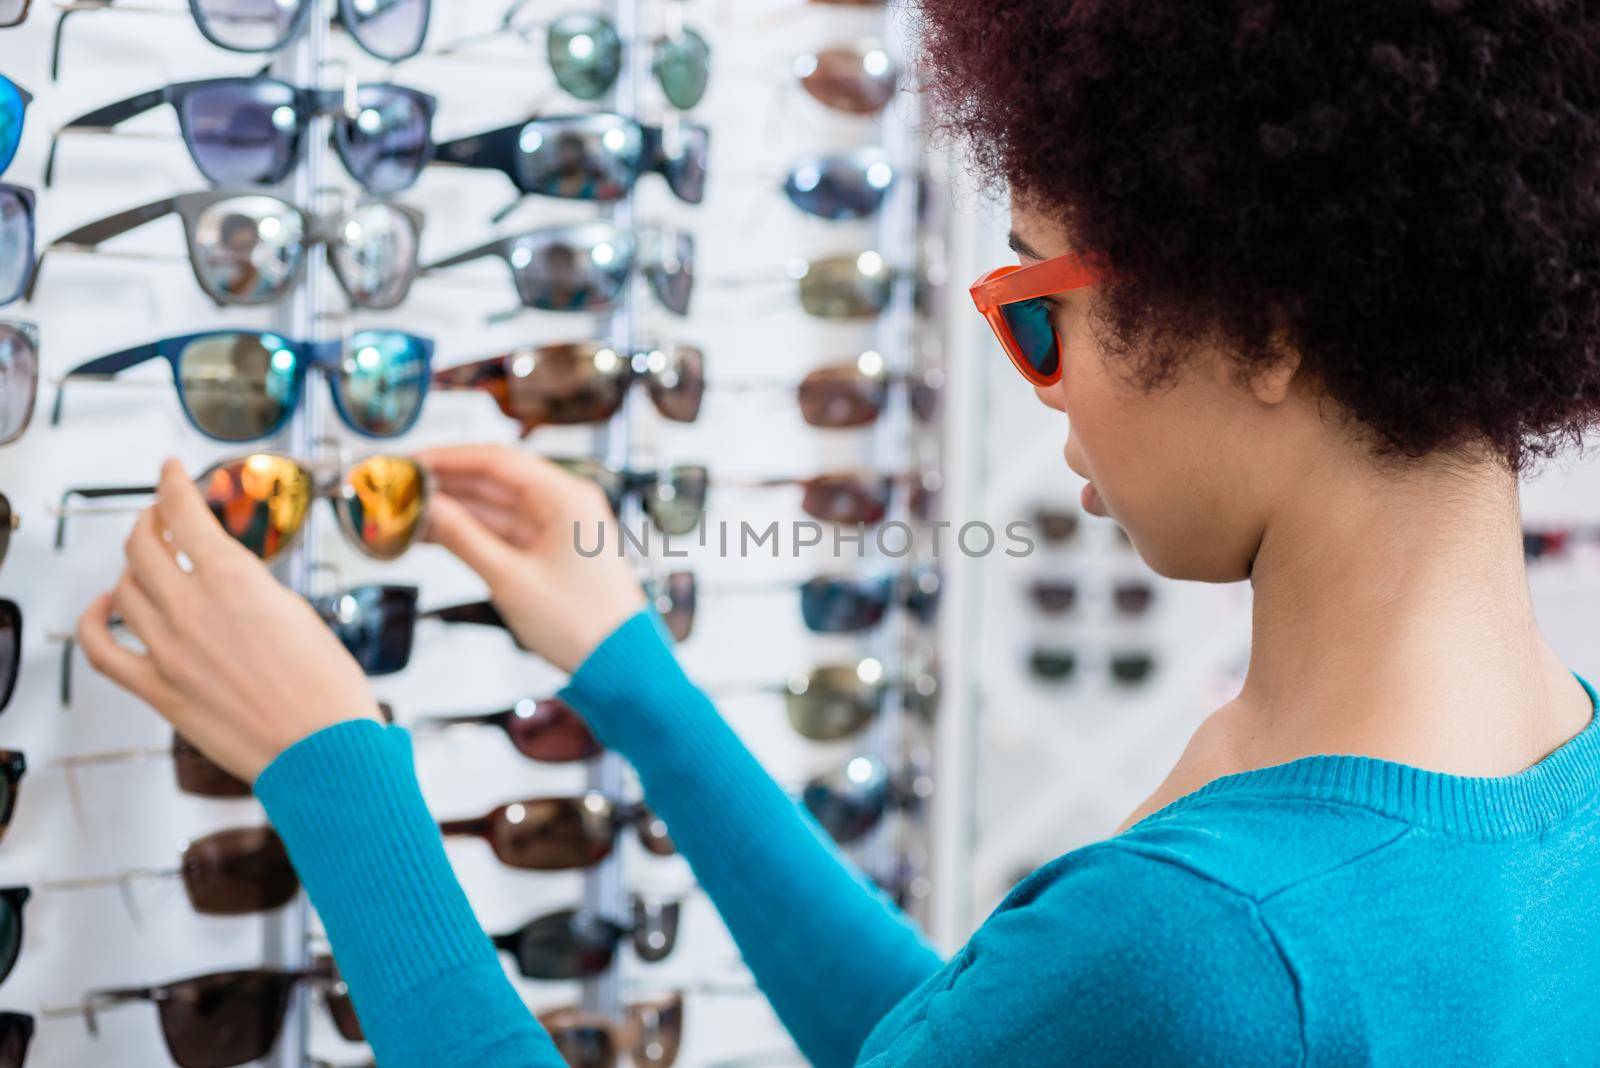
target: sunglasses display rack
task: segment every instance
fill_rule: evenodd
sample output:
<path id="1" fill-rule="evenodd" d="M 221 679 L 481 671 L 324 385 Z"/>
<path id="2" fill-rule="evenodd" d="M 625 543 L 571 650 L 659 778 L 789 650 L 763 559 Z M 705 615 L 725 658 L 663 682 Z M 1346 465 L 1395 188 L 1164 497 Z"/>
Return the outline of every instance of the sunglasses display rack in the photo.
<path id="1" fill-rule="evenodd" d="M 257 987 L 290 1003 L 264 1065 L 364 1066 L 315 915 L 291 879 L 257 887 L 251 902 L 198 900 L 182 875 L 212 857 L 271 853 L 260 806 L 137 701 L 91 671 L 63 639 L 81 608 L 116 578 L 131 503 L 108 489 L 149 484 L 162 457 L 176 454 L 192 472 L 261 447 L 325 468 L 434 445 L 492 441 L 636 472 L 666 470 L 676 501 L 621 492 L 623 523 L 657 537 L 639 571 L 691 627 L 679 655 L 763 762 L 842 839 L 841 848 L 940 933 L 939 873 L 961 877 L 934 845 L 944 812 L 929 793 L 947 720 L 927 717 L 935 677 L 947 709 L 972 669 L 954 665 L 946 621 L 968 562 L 946 549 L 934 560 L 923 504 L 942 493 L 949 417 L 935 400 L 942 375 L 941 216 L 899 50 L 906 31 L 895 7 L 777 0 L 608 0 L 567 16 L 530 3 L 386 4 L 427 18 L 371 23 L 351 0 L 275 5 L 269 34 L 241 43 L 221 4 L 200 0 L 167 13 L 74 2 L 0 31 L 0 74 L 39 90 L 10 179 L 38 187 L 39 270 L 25 316 L 45 324 L 43 404 L 30 432 L 0 452 L 0 488 L 23 517 L 0 577 L 27 627 L 16 696 L 0 723 L 0 747 L 26 753 L 28 768 L 0 855 L 0 887 L 28 885 L 26 940 L 0 1002 L 39 1016 L 27 1068 L 166 1066 L 224 1039 L 168 1029 L 153 1003 L 171 983 L 232 969 L 275 969 Z M 582 908 L 616 930 L 616 953 L 597 971 L 506 954 L 507 973 L 531 1009 L 558 1023 L 588 1012 L 615 1023 L 641 1068 L 800 1062 L 684 860 L 662 853 L 630 767 L 612 755 L 586 760 L 575 730 L 561 762 L 525 758 L 499 710 L 546 705 L 565 679 L 483 623 L 482 582 L 436 547 L 376 561 L 319 505 L 277 573 L 334 621 L 346 610 L 415 612 L 415 650 L 372 680 L 395 722 L 414 729 L 419 780 L 482 926 L 509 948 L 512 933 Z M 635 825 L 599 866 L 560 872 L 516 871 L 478 840 L 483 815 L 526 798 L 578 799 L 602 793 Z M 373 352 L 388 370 L 448 368 L 536 348 L 551 367 L 594 371 L 606 347 L 625 348 L 622 373 L 533 413 L 498 409 L 473 372 L 442 376 L 425 401 L 340 370 L 342 356 Z M 287 353 L 299 367 L 248 411 L 205 395 L 207 368 L 272 366 Z M 270 115 L 250 153 L 215 133 L 224 116 Z M 859 689 L 860 722 L 841 732 L 824 710 Z M 875 532 L 903 524 L 912 552 L 884 551 Z M 558 146 L 602 153 L 576 176 Z M 52 508 L 72 521 L 59 552 L 52 544 Z M 783 545 L 742 544 L 772 525 Z M 667 548 L 660 527 L 694 528 Z M 388 115 L 379 145 L 364 120 Z M 709 168 L 694 160 L 710 130 Z M 940 508 L 958 508 L 946 479 Z"/>

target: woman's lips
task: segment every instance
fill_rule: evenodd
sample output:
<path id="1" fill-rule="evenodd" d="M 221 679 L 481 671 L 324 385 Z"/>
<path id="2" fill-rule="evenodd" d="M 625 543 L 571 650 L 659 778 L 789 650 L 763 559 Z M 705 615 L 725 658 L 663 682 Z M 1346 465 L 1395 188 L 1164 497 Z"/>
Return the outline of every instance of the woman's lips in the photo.
<path id="1" fill-rule="evenodd" d="M 1108 517 L 1108 512 L 1102 499 L 1092 483 L 1086 483 L 1082 488 L 1080 500 L 1082 509 L 1089 514 L 1101 517 Z"/>

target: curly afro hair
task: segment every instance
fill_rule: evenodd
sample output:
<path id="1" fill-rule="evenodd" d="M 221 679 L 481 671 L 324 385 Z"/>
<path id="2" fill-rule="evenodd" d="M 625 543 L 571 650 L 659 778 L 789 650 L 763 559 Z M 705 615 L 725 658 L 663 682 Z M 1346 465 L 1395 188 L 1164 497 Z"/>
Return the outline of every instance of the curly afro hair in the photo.
<path id="1" fill-rule="evenodd" d="M 1004 179 L 1026 204 L 1056 213 L 1077 247 L 1098 251 L 1118 276 L 1103 292 L 1103 334 L 1145 386 L 1174 378 L 1195 341 L 1221 340 L 1248 372 L 1293 347 L 1329 399 L 1365 428 L 1380 454 L 1414 457 L 1486 445 L 1516 469 L 1581 439 L 1600 414 L 1600 7 L 1571 0 L 918 0 L 924 71 L 937 125 L 968 143 L 982 172 Z"/>

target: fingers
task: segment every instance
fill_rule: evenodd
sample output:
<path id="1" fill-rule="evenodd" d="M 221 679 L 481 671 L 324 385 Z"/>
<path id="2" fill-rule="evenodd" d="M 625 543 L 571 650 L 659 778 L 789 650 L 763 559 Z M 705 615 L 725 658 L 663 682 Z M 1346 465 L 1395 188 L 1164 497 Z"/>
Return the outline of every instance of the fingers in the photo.
<path id="1" fill-rule="evenodd" d="M 541 521 L 560 509 L 575 484 L 581 484 L 581 480 L 550 461 L 504 446 L 455 446 L 422 451 L 416 458 L 441 481 L 462 477 L 476 477 L 513 491 L 518 504 L 534 519 Z"/>
<path id="2" fill-rule="evenodd" d="M 504 539 L 484 525 L 461 503 L 446 495 L 438 495 L 431 501 L 425 539 L 443 546 L 460 558 L 491 585 L 516 563 L 513 551 Z"/>
<path id="3" fill-rule="evenodd" d="M 229 557 L 238 547 L 217 522 L 200 492 L 176 459 L 170 459 L 163 463 L 154 507 L 159 525 L 172 533 L 174 548 L 183 552 L 198 569 L 207 562 Z"/>
<path id="4" fill-rule="evenodd" d="M 159 656 L 159 650 L 167 647 L 171 631 L 164 615 L 146 592 L 142 589 L 129 571 L 125 570 L 111 593 L 112 607 L 128 630 L 133 633 L 153 656 Z"/>
<path id="5" fill-rule="evenodd" d="M 138 584 L 163 611 L 169 611 L 188 577 L 183 573 L 175 557 L 175 551 L 157 527 L 154 509 L 148 508 L 141 512 L 125 544 L 128 569 Z"/>
<path id="6" fill-rule="evenodd" d="M 167 688 L 158 670 L 150 658 L 125 647 L 116 641 L 109 628 L 109 620 L 114 607 L 112 594 L 103 594 L 95 599 L 81 617 L 77 629 L 77 640 L 91 666 L 117 684 L 154 706 L 163 707 L 168 695 Z"/>

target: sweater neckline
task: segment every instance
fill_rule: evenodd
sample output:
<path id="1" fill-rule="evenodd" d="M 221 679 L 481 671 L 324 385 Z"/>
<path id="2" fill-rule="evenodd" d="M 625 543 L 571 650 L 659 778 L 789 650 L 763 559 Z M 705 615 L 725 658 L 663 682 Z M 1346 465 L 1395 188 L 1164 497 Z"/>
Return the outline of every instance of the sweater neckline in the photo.
<path id="1" fill-rule="evenodd" d="M 1579 733 L 1538 762 L 1518 773 L 1494 777 L 1459 776 L 1367 756 L 1317 754 L 1281 764 L 1222 776 L 1145 817 L 1135 827 L 1221 797 L 1315 800 L 1363 807 L 1410 824 L 1465 838 L 1491 840 L 1541 833 L 1600 796 L 1600 695 L 1586 679 L 1575 675 L 1591 700 L 1591 720 Z"/>

